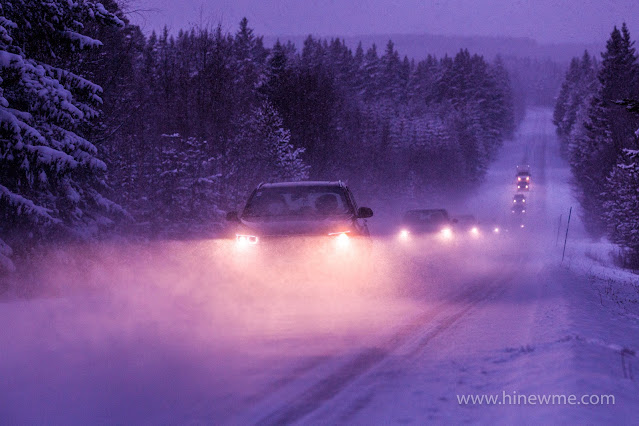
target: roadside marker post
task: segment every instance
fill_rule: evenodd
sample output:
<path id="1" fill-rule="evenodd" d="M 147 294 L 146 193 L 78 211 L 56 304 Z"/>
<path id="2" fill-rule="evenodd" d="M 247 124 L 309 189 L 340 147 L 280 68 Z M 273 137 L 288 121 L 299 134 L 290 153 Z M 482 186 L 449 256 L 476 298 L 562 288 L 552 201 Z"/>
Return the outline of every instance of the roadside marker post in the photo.
<path id="1" fill-rule="evenodd" d="M 563 263 L 563 262 L 565 255 L 566 246 L 569 228 L 571 216 L 572 209 L 572 205 L 570 208 L 566 231 L 564 244 L 561 263 Z"/>

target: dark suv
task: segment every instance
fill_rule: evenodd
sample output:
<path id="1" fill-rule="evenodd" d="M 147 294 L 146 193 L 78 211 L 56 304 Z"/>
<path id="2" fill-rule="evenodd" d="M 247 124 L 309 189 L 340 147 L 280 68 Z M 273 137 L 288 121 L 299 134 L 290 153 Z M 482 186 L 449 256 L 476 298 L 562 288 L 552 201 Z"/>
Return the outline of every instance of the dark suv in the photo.
<path id="1" fill-rule="evenodd" d="M 341 181 L 304 181 L 260 184 L 251 194 L 242 212 L 229 212 L 226 219 L 235 224 L 235 239 L 240 244 L 258 244 L 262 241 L 282 237 L 305 236 L 317 236 L 334 237 L 341 241 L 346 241 L 351 237 L 370 235 L 365 219 L 373 216 L 372 209 L 365 207 L 358 207 L 349 188 Z"/>
<path id="2" fill-rule="evenodd" d="M 452 226 L 457 222 L 450 219 L 448 213 L 445 209 L 416 209 L 405 212 L 401 224 L 400 237 L 405 240 L 409 235 L 426 234 L 436 234 L 445 239 L 450 239 L 453 237 Z"/>

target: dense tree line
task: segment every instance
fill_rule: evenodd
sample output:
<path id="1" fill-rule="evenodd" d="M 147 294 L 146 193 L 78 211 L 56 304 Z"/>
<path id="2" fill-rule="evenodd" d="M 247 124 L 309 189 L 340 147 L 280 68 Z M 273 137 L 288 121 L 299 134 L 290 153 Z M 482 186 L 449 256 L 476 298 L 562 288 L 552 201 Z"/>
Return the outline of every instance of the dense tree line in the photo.
<path id="1" fill-rule="evenodd" d="M 452 189 L 462 192 L 478 183 L 505 136 L 511 136 L 514 126 L 513 103 L 508 76 L 500 60 L 490 65 L 481 57 L 462 50 L 453 58 L 430 58 L 416 63 L 400 56 L 390 41 L 381 54 L 375 45 L 365 51 L 361 45 L 353 52 L 340 40 L 322 40 L 309 37 L 299 51 L 293 44 L 277 43 L 268 50 L 244 20 L 235 34 L 195 29 L 180 32 L 174 38 L 165 31 L 161 36 L 151 35 L 139 48 L 138 70 L 131 77 L 141 89 L 136 101 L 140 106 L 131 113 L 129 124 L 108 140 L 113 180 L 121 189 L 119 201 L 137 216 L 155 224 L 166 214 L 176 214 L 167 204 L 172 204 L 169 186 L 160 182 L 154 187 L 166 189 L 149 194 L 147 181 L 158 176 L 159 158 L 192 138 L 204 144 L 207 165 L 190 177 L 193 184 L 203 177 L 217 176 L 207 190 L 210 197 L 208 205 L 224 209 L 243 200 L 248 190 L 259 182 L 281 178 L 344 179 L 362 191 L 417 197 L 437 190 Z M 287 155 L 294 159 L 296 174 L 273 170 L 273 160 L 255 154 L 263 151 L 265 135 L 277 128 L 277 122 L 286 130 Z M 270 128 L 252 128 L 265 109 L 274 115 Z M 183 217 L 186 221 L 212 217 L 210 210 L 194 209 L 194 217 Z M 140 178 L 131 179 L 130 166 Z"/>
<path id="2" fill-rule="evenodd" d="M 584 212 L 583 217 L 587 230 L 597 238 L 607 234 L 612 241 L 628 249 L 635 265 L 639 258 L 639 189 L 637 154 L 639 147 L 639 136 L 636 132 L 639 122 L 634 99 L 639 99 L 639 63 L 629 31 L 624 23 L 621 30 L 614 27 L 600 63 L 595 62 L 586 52 L 582 59 L 574 59 L 568 71 L 555 107 L 554 118 L 558 133 L 562 140 L 571 166 L 577 196 Z"/>
<path id="3" fill-rule="evenodd" d="M 16 246 L 25 233 L 45 240 L 55 235 L 96 234 L 119 218 L 118 229 L 133 227 L 139 232 L 162 234 L 169 232 L 201 231 L 222 218 L 222 211 L 236 206 L 259 181 L 343 178 L 362 193 L 418 198 L 450 189 L 462 194 L 480 181 L 502 142 L 513 133 L 515 112 L 508 73 L 499 59 L 492 63 L 463 49 L 455 57 L 432 58 L 417 62 L 401 57 L 390 40 L 381 53 L 376 48 L 350 50 L 342 40 L 307 38 L 302 47 L 278 42 L 268 49 L 243 19 L 235 33 L 199 28 L 145 37 L 136 26 L 129 25 L 114 0 L 99 3 L 53 0 L 45 5 L 24 0 L 3 2 L 0 12 L 0 70 L 2 126 L 0 130 L 0 238 Z M 0 252 L 9 253 L 8 245 L 0 242 Z"/>

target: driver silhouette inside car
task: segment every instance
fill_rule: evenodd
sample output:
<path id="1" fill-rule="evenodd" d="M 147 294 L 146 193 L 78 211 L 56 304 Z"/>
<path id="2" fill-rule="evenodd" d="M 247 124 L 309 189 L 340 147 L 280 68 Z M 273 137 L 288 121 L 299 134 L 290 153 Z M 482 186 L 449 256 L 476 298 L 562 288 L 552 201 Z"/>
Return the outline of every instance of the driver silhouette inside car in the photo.
<path id="1" fill-rule="evenodd" d="M 271 216 L 282 216 L 287 214 L 289 209 L 285 199 L 281 194 L 277 194 L 279 195 L 273 196 L 265 201 L 267 214 Z"/>
<path id="2" fill-rule="evenodd" d="M 333 194 L 324 194 L 317 198 L 315 202 L 315 209 L 319 215 L 326 216 L 334 214 L 338 212 L 339 204 L 338 200 L 337 195 Z"/>

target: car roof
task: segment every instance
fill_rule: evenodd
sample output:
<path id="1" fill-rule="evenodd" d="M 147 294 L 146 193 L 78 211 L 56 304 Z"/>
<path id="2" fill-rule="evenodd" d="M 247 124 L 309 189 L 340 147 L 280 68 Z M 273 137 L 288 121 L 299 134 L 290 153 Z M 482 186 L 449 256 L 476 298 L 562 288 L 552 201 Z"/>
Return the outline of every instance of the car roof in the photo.
<path id="1" fill-rule="evenodd" d="M 444 209 L 410 209 L 412 210 L 407 210 L 406 213 L 411 212 L 424 212 L 422 213 L 429 212 L 446 212 L 446 210 Z"/>
<path id="2" fill-rule="evenodd" d="M 346 185 L 341 181 L 292 181 L 290 182 L 283 182 L 265 183 L 261 183 L 257 188 L 266 188 L 289 187 L 305 187 L 320 186 L 324 186 L 345 187 Z"/>
<path id="3" fill-rule="evenodd" d="M 475 216 L 471 214 L 465 214 L 454 217 L 457 218 L 459 220 L 476 220 Z"/>

